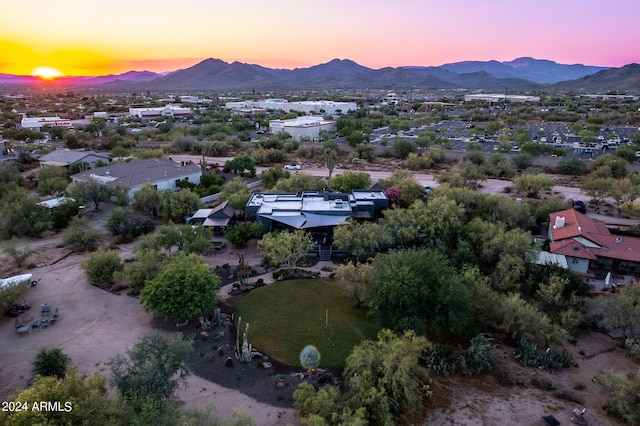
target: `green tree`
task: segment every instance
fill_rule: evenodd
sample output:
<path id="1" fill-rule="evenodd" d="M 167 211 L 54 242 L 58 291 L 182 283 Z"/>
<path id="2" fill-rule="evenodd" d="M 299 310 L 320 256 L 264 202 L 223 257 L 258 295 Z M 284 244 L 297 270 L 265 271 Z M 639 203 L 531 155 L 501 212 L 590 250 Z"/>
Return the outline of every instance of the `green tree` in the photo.
<path id="1" fill-rule="evenodd" d="M 120 396 L 131 403 L 140 411 L 146 403 L 161 408 L 172 398 L 179 387 L 185 384 L 191 373 L 187 364 L 188 356 L 193 350 L 192 343 L 179 338 L 171 340 L 161 336 L 159 332 L 155 331 L 144 336 L 134 344 L 133 348 L 127 351 L 127 356 L 118 354 L 109 360 L 111 375 L 111 384 L 116 387 Z"/>
<path id="2" fill-rule="evenodd" d="M 585 181 L 581 189 L 582 192 L 591 197 L 591 203 L 596 204 L 600 204 L 604 198 L 610 193 L 613 187 L 614 178 L 606 177 L 597 177 L 589 176 Z"/>
<path id="3" fill-rule="evenodd" d="M 8 162 L 0 162 L 0 188 L 5 184 L 14 183 L 16 186 L 20 186 L 24 183 L 24 179 L 20 171 L 16 165 L 12 163 L 7 161 Z M 0 191 L 0 195 L 2 195 L 2 191 Z"/>
<path id="4" fill-rule="evenodd" d="M 91 202 L 94 206 L 94 211 L 98 211 L 100 203 L 108 201 L 111 196 L 111 190 L 106 186 L 94 179 L 90 179 L 83 182 L 77 182 L 71 186 L 69 191 L 72 197 L 85 203 Z"/>
<path id="5" fill-rule="evenodd" d="M 146 220 L 133 214 L 128 210 L 122 207 L 116 207 L 109 215 L 105 226 L 112 234 L 118 236 L 118 243 L 126 243 L 131 241 L 140 235 L 152 232 L 156 225 L 150 220 Z"/>
<path id="6" fill-rule="evenodd" d="M 275 233 L 266 234 L 258 241 L 257 246 L 258 250 L 262 253 L 263 258 L 267 259 L 276 264 L 283 264 L 288 268 L 292 268 L 305 256 L 307 252 L 313 248 L 314 243 L 310 235 L 306 232 L 302 230 L 296 230 L 294 231 L 282 231 Z"/>
<path id="7" fill-rule="evenodd" d="M 566 337 L 564 331 L 553 326 L 549 317 L 534 306 L 525 301 L 518 293 L 509 293 L 496 301 L 494 308 L 494 312 L 497 330 L 505 334 L 515 342 L 519 341 L 523 338 L 530 341 L 536 338 L 542 338 L 547 342 L 551 340 L 558 340 L 562 337 Z"/>
<path id="8" fill-rule="evenodd" d="M 391 235 L 379 224 L 371 222 L 358 222 L 350 219 L 345 223 L 334 228 L 333 242 L 340 250 L 345 251 L 355 258 L 360 259 L 366 258 L 367 256 L 375 254 L 380 246 L 392 242 Z"/>
<path id="9" fill-rule="evenodd" d="M 626 168 L 628 162 L 624 159 L 611 154 L 605 154 L 600 156 L 593 161 L 592 169 L 589 176 L 598 177 L 612 177 L 617 179 L 625 177 L 627 172 Z"/>
<path id="10" fill-rule="evenodd" d="M 96 251 L 102 242 L 102 235 L 94 228 L 86 217 L 79 218 L 77 217 L 73 217 L 68 227 L 64 232 L 62 241 L 65 246 L 71 246 L 74 250 L 81 251 Z"/>
<path id="11" fill-rule="evenodd" d="M 225 238 L 236 247 L 244 247 L 249 240 L 253 238 L 260 238 L 268 231 L 265 226 L 257 222 L 243 222 L 245 223 L 240 223 L 227 227 L 224 232 Z"/>
<path id="12" fill-rule="evenodd" d="M 37 188 L 38 195 L 50 195 L 54 197 L 60 196 L 66 190 L 68 183 L 67 170 L 63 167 L 44 167 L 36 170 L 35 177 L 38 183 Z"/>
<path id="13" fill-rule="evenodd" d="M 278 192 L 291 192 L 299 194 L 305 191 L 320 191 L 328 186 L 326 181 L 324 180 L 303 172 L 297 172 L 287 179 L 280 179 L 273 189 Z"/>
<path id="14" fill-rule="evenodd" d="M 146 310 L 151 311 L 155 314 L 166 319 L 170 317 L 177 320 L 190 319 L 203 314 L 214 307 L 217 300 L 216 292 L 220 287 L 221 279 L 212 272 L 202 258 L 194 254 L 178 253 L 171 263 L 169 263 L 161 273 L 153 279 L 147 282 L 140 295 L 140 300 Z"/>
<path id="15" fill-rule="evenodd" d="M 213 237 L 213 233 L 210 229 L 200 225 L 193 227 L 190 225 L 183 225 L 177 226 L 169 224 L 161 227 L 156 237 L 156 241 L 158 245 L 169 251 L 175 246 L 179 252 L 190 253 L 195 253 L 204 255 L 211 247 L 211 241 Z"/>
<path id="16" fill-rule="evenodd" d="M 263 185 L 266 189 L 270 189 L 274 187 L 280 179 L 288 179 L 291 175 L 288 171 L 281 167 L 271 167 L 268 169 L 263 171 L 260 175 L 260 179 Z"/>
<path id="17" fill-rule="evenodd" d="M 622 342 L 633 333 L 637 334 L 640 329 L 640 287 L 636 286 L 626 287 L 622 289 L 616 297 L 597 298 L 592 301 L 592 306 L 600 319 L 598 324 L 610 332 L 616 330 L 622 333 Z"/>
<path id="18" fill-rule="evenodd" d="M 435 336 L 448 335 L 462 337 L 466 335 L 472 322 L 472 303 L 471 294 L 456 277 L 455 271 L 444 256 L 432 250 L 404 250 L 376 256 L 372 263 L 374 269 L 371 288 L 367 301 L 367 305 L 371 313 L 381 320 L 383 326 L 399 331 L 414 330 L 419 333 L 428 333 Z"/>
<path id="19" fill-rule="evenodd" d="M 240 178 L 236 178 L 228 182 L 223 188 L 220 194 L 220 199 L 228 202 L 229 206 L 237 210 L 244 211 L 251 196 L 251 192 L 247 187 L 247 182 Z"/>
<path id="20" fill-rule="evenodd" d="M 188 189 L 184 189 L 176 192 L 164 191 L 161 195 L 161 203 L 160 205 L 163 218 L 168 221 L 178 222 L 182 222 L 189 213 L 201 207 L 201 201 L 197 194 Z"/>
<path id="21" fill-rule="evenodd" d="M 562 174 L 571 175 L 577 175 L 581 174 L 584 169 L 584 164 L 579 158 L 575 157 L 564 157 L 558 161 L 557 167 L 557 171 Z"/>
<path id="22" fill-rule="evenodd" d="M 338 265 L 335 271 L 335 275 L 336 279 L 342 282 L 344 291 L 348 296 L 353 298 L 357 306 L 361 306 L 368 296 L 373 270 L 372 264 L 366 263 L 356 263 L 349 262 Z"/>
<path id="23" fill-rule="evenodd" d="M 250 177 L 254 177 L 256 173 L 255 162 L 250 156 L 246 155 L 240 155 L 231 160 L 229 160 L 225 163 L 225 167 L 229 168 L 236 173 L 244 174 L 246 170 Z"/>
<path id="24" fill-rule="evenodd" d="M 146 184 L 134 193 L 133 198 L 133 206 L 136 210 L 141 212 L 145 214 L 152 215 L 154 211 L 160 207 L 161 201 L 161 195 L 155 187 L 150 184 Z"/>
<path id="25" fill-rule="evenodd" d="M 121 261 L 117 250 L 98 250 L 90 255 L 81 265 L 81 267 L 85 272 L 90 283 L 98 284 L 104 287 L 113 282 L 114 276 L 115 273 L 123 269 L 123 265 Z"/>
<path id="26" fill-rule="evenodd" d="M 370 186 L 370 177 L 368 173 L 364 172 L 345 171 L 344 173 L 332 177 L 329 181 L 329 186 L 331 190 L 341 192 L 348 192 L 354 189 L 368 189 Z"/>
<path id="27" fill-rule="evenodd" d="M 419 357 L 429 344 L 427 340 L 411 331 L 407 331 L 399 337 L 387 329 L 378 332 L 377 341 L 368 340 L 355 347 L 346 360 L 344 376 L 346 389 L 345 403 L 348 408 L 354 411 L 364 408 L 366 420 L 372 425 L 393 425 L 402 415 L 410 410 L 422 407 L 423 401 L 431 395 L 427 370 L 419 364 Z"/>
<path id="28" fill-rule="evenodd" d="M 616 416 L 632 426 L 640 423 L 640 369 L 633 374 L 626 375 L 609 370 L 594 377 L 594 381 L 608 394 L 609 398 L 605 406 L 606 411 Z"/>
<path id="29" fill-rule="evenodd" d="M 121 161 L 125 158 L 123 157 L 127 157 L 130 155 L 130 151 L 126 148 L 120 145 L 116 145 L 111 151 L 110 154 L 111 158 L 117 158 Z"/>
<path id="30" fill-rule="evenodd" d="M 402 138 L 396 138 L 393 145 L 393 151 L 396 157 L 406 159 L 409 154 L 415 151 L 416 147 L 414 143 L 409 140 Z"/>
<path id="31" fill-rule="evenodd" d="M 618 213 L 621 214 L 621 205 L 627 202 L 633 202 L 636 198 L 640 196 L 640 182 L 638 182 L 638 178 L 633 176 L 639 176 L 637 175 L 630 175 L 633 177 L 630 177 L 614 180 L 610 189 L 607 193 L 607 195 L 614 199 L 618 208 Z"/>
<path id="32" fill-rule="evenodd" d="M 64 380 L 54 377 L 36 376 L 35 381 L 32 386 L 19 392 L 16 396 L 11 398 L 13 403 L 25 404 L 29 407 L 38 406 L 43 402 L 58 402 L 62 404 L 61 410 L 25 410 L 5 412 L 0 412 L 0 424 L 19 426 L 45 425 L 75 425 L 100 426 L 117 424 L 117 418 L 116 412 L 109 402 L 105 376 L 95 373 L 88 377 L 80 376 L 75 366 L 67 370 Z"/>
<path id="33" fill-rule="evenodd" d="M 513 181 L 515 190 L 518 192 L 525 192 L 529 197 L 537 198 L 540 191 L 545 190 L 550 190 L 554 184 L 554 180 L 544 174 L 530 174 L 526 173 L 516 177 Z"/>
<path id="34" fill-rule="evenodd" d="M 49 348 L 41 348 L 36 357 L 32 363 L 32 371 L 34 375 L 49 376 L 59 378 L 63 378 L 65 375 L 70 357 L 63 352 L 61 348 L 55 347 Z"/>
<path id="35" fill-rule="evenodd" d="M 38 204 L 39 200 L 34 194 L 27 191 L 23 188 L 17 187 L 6 192 L 0 202 L 0 236 L 7 238 L 15 236 L 27 236 L 36 237 L 52 226 L 52 220 L 46 208 Z"/>
<path id="36" fill-rule="evenodd" d="M 154 279 L 163 269 L 165 265 L 165 258 L 155 250 L 147 248 L 138 248 L 135 253 L 135 261 L 124 264 L 123 275 L 124 279 L 130 283 L 134 289 L 139 290 L 143 288 L 147 281 Z"/>

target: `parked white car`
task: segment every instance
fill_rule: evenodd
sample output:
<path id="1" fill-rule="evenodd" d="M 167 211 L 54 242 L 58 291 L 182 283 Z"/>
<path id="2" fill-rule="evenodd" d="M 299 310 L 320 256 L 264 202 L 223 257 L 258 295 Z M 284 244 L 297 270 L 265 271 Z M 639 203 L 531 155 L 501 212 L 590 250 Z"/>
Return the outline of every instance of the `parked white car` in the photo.
<path id="1" fill-rule="evenodd" d="M 301 170 L 301 166 L 300 165 L 295 163 L 291 163 L 284 166 L 284 169 L 287 170 Z"/>

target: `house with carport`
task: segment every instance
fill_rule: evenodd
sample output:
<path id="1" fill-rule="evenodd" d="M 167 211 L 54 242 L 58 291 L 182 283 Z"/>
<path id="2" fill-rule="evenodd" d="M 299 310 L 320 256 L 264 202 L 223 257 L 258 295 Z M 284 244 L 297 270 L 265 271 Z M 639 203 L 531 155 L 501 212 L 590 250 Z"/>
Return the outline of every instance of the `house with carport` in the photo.
<path id="1" fill-rule="evenodd" d="M 109 155 L 105 153 L 100 153 L 93 151 L 76 151 L 64 149 L 57 149 L 40 157 L 39 162 L 41 168 L 48 167 L 64 167 L 69 170 L 77 166 L 76 170 L 80 169 L 95 168 L 97 164 L 103 163 L 107 165 L 110 161 Z"/>
<path id="2" fill-rule="evenodd" d="M 186 180 L 194 184 L 199 184 L 202 171 L 199 165 L 193 164 L 182 164 L 166 158 L 147 159 L 116 163 L 75 174 L 71 176 L 72 182 L 81 182 L 93 179 L 109 187 L 127 187 L 130 201 L 137 190 L 148 184 L 160 191 L 168 190 L 173 192 L 180 189 L 179 181 Z"/>

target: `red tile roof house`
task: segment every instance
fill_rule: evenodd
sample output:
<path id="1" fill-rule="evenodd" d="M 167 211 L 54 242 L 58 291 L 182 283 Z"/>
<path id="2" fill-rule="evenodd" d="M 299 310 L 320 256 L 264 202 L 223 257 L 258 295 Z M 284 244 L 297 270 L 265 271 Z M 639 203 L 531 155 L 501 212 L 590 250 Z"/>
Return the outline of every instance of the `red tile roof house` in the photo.
<path id="1" fill-rule="evenodd" d="M 640 238 L 612 235 L 604 222 L 593 219 L 571 208 L 550 214 L 549 232 L 550 246 L 550 253 L 565 255 L 569 268 L 581 274 L 587 274 L 593 269 L 602 269 L 611 271 L 636 273 L 640 271 Z"/>

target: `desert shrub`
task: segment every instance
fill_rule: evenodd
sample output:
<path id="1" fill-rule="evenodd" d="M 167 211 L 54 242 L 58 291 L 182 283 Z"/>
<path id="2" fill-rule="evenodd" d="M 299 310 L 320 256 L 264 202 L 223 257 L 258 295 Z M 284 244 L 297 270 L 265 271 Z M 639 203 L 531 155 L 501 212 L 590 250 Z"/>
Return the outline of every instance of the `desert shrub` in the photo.
<path id="1" fill-rule="evenodd" d="M 640 336 L 637 336 L 625 339 L 625 348 L 629 350 L 629 352 L 630 356 L 635 357 L 639 355 L 640 355 Z"/>
<path id="2" fill-rule="evenodd" d="M 549 380 L 545 378 L 536 377 L 531 380 L 531 384 L 535 387 L 539 389 L 549 391 L 555 389 L 555 385 Z"/>
<path id="3" fill-rule="evenodd" d="M 497 351 L 495 347 L 492 343 L 492 339 L 487 334 L 481 333 L 471 339 L 469 347 L 462 352 L 462 359 L 464 359 L 464 364 L 460 366 L 464 374 L 469 375 L 477 375 L 490 370 L 496 365 L 497 359 Z"/>
<path id="4" fill-rule="evenodd" d="M 317 153 L 315 149 L 311 147 L 307 146 L 300 146 L 297 150 L 296 155 L 300 157 L 307 158 L 313 158 L 316 154 Z"/>
<path id="5" fill-rule="evenodd" d="M 201 150 L 204 155 L 211 156 L 227 156 L 232 147 L 229 143 L 218 141 L 210 141 L 202 144 L 201 146 Z"/>
<path id="6" fill-rule="evenodd" d="M 628 377 L 610 370 L 595 377 L 594 380 L 609 396 L 609 397 L 604 407 L 606 411 L 618 417 L 631 425 L 640 423 L 640 393 L 640 370 Z"/>
<path id="7" fill-rule="evenodd" d="M 93 253 L 83 262 L 81 266 L 90 282 L 98 285 L 105 286 L 113 282 L 114 273 L 123 269 L 123 265 L 120 260 L 117 250 L 100 250 Z"/>
<path id="8" fill-rule="evenodd" d="M 128 210 L 119 207 L 113 210 L 110 214 L 106 223 L 106 227 L 110 232 L 118 237 L 118 243 L 126 243 L 131 241 L 140 235 L 150 233 L 155 227 L 154 222 L 134 215 Z"/>
<path id="9" fill-rule="evenodd" d="M 291 152 L 296 151 L 299 147 L 300 143 L 292 139 L 285 142 L 284 142 L 282 147 L 285 151 L 290 153 Z"/>
<path id="10" fill-rule="evenodd" d="M 574 364 L 574 360 L 570 354 L 563 352 L 562 353 L 554 351 L 548 348 L 545 352 L 538 352 L 536 345 L 527 341 L 523 338 L 520 342 L 520 346 L 515 352 L 515 357 L 523 366 L 534 366 L 544 371 L 554 372 L 566 368 L 570 367 Z"/>
<path id="11" fill-rule="evenodd" d="M 94 228 L 92 226 L 86 217 L 80 218 L 74 217 L 65 231 L 63 235 L 62 242 L 65 246 L 69 246 L 75 250 L 80 251 L 95 251 L 100 245 L 102 241 L 102 235 Z"/>
<path id="12" fill-rule="evenodd" d="M 270 148 L 266 149 L 259 148 L 251 151 L 250 155 L 251 157 L 257 165 L 267 166 L 276 163 L 282 163 L 287 161 L 287 156 L 285 151 L 281 149 Z"/>
<path id="13" fill-rule="evenodd" d="M 62 352 L 62 348 L 41 348 L 32 364 L 32 371 L 34 375 L 49 376 L 59 378 L 64 377 L 70 357 Z"/>
<path id="14" fill-rule="evenodd" d="M 427 169 L 431 167 L 433 163 L 432 159 L 427 155 L 418 155 L 414 153 L 409 153 L 405 163 L 407 168 L 411 170 L 416 170 Z"/>
<path id="15" fill-rule="evenodd" d="M 554 393 L 554 396 L 560 399 L 561 399 L 573 402 L 580 404 L 584 403 L 583 399 L 574 393 L 569 390 L 563 389 L 561 389 Z"/>
<path id="16" fill-rule="evenodd" d="M 373 147 L 374 146 L 366 145 L 358 145 L 356 148 L 355 153 L 357 158 L 365 160 L 371 162 L 375 161 L 376 155 L 375 151 Z"/>
<path id="17" fill-rule="evenodd" d="M 569 175 L 579 175 L 584 169 L 584 164 L 579 158 L 575 157 L 566 157 L 568 158 L 563 158 L 558 162 L 557 167 L 557 171 L 562 174 Z"/>
<path id="18" fill-rule="evenodd" d="M 433 344 L 424 351 L 421 355 L 421 364 L 425 366 L 429 371 L 435 374 L 447 376 L 453 374 L 456 368 L 455 364 L 450 361 L 451 353 L 445 346 L 437 344 Z"/>

